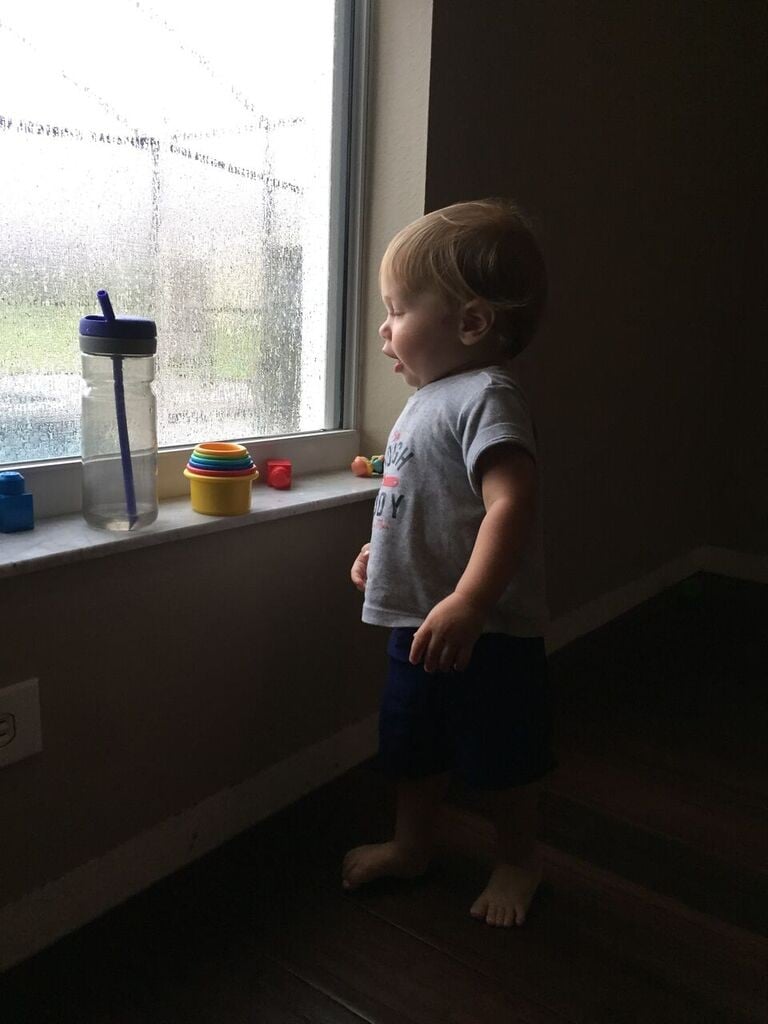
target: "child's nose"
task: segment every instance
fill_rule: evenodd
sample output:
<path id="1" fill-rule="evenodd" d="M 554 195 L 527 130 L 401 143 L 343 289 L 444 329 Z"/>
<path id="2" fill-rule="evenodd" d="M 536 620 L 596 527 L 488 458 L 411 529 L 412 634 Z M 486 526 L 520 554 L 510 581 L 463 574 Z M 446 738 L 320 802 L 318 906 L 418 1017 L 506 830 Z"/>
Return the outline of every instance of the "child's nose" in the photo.
<path id="1" fill-rule="evenodd" d="M 385 342 L 382 348 L 382 353 L 390 358 L 396 358 L 392 350 L 390 340 L 389 338 L 385 338 Z"/>
<path id="2" fill-rule="evenodd" d="M 388 320 L 386 319 L 380 326 L 378 332 L 381 338 L 386 341 L 389 337 L 388 324 Z"/>

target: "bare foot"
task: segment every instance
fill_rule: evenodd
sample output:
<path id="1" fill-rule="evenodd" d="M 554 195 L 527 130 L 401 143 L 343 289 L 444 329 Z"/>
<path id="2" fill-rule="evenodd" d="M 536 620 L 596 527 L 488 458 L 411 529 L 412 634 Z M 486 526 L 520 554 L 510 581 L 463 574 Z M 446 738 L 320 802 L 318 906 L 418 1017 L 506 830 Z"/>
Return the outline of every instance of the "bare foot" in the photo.
<path id="1" fill-rule="evenodd" d="M 475 902 L 470 911 L 471 915 L 491 925 L 507 927 L 523 924 L 528 909 L 542 877 L 542 863 L 540 857 L 536 856 L 527 864 L 521 866 L 503 863 L 497 864 L 485 889 Z"/>
<path id="2" fill-rule="evenodd" d="M 380 877 L 393 877 L 407 879 L 413 879 L 424 873 L 429 863 L 430 854 L 404 849 L 394 841 L 384 843 L 362 846 L 349 851 L 344 859 L 342 873 L 343 878 L 342 885 L 344 889 L 352 890 L 365 883 Z"/>

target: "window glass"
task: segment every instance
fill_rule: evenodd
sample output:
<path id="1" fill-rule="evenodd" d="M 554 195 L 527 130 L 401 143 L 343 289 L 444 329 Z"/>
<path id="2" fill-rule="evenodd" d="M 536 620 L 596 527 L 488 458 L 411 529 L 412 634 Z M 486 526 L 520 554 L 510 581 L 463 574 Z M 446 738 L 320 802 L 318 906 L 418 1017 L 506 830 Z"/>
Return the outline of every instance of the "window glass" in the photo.
<path id="1" fill-rule="evenodd" d="M 35 0 L 3 0 L 0 34 L 0 464 L 79 455 L 80 376 L 77 325 L 81 315 L 98 312 L 96 289 L 107 288 L 117 314 L 152 317 L 158 324 L 158 430 L 161 447 L 323 429 L 326 423 L 328 341 L 329 263 L 335 3 L 331 0 L 291 0 L 192 4 L 185 0 L 69 0 L 65 5 Z"/>

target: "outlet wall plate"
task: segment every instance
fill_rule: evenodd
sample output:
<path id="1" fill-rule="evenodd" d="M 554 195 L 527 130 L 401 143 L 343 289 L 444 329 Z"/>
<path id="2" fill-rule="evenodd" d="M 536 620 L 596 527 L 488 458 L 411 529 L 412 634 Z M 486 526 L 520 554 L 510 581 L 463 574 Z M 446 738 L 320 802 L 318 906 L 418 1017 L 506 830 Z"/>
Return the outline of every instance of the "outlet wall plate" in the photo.
<path id="1" fill-rule="evenodd" d="M 0 747 L 5 746 L 12 742 L 16 735 L 15 716 L 9 713 L 0 713 Z"/>
<path id="2" fill-rule="evenodd" d="M 42 750 L 42 742 L 38 678 L 31 678 L 24 681 L 0 689 L 0 768 L 25 758 Z"/>

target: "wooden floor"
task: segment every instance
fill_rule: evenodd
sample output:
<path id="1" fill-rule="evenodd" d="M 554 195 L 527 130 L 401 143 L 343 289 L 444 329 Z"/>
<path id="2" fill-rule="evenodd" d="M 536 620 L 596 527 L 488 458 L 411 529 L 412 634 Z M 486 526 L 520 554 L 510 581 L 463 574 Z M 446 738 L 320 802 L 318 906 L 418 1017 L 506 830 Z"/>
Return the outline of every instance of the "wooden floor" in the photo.
<path id="1" fill-rule="evenodd" d="M 424 880 L 411 883 L 380 882 L 350 895 L 339 889 L 339 862 L 348 846 L 387 837 L 392 795 L 368 765 L 354 770 L 0 978 L 0 1020 L 5 1024 L 107 1024 L 228 1022 L 354 1024 L 361 1020 L 385 1024 L 565 1024 L 730 1024 L 766 1022 L 767 914 L 764 743 L 768 668 L 768 588 L 701 573 L 552 656 L 550 665 L 557 706 L 558 771 L 548 781 L 542 809 L 546 879 L 523 928 L 495 930 L 470 918 L 468 908 L 485 883 L 491 836 L 470 795 L 456 790 L 446 816 L 444 849 Z"/>

